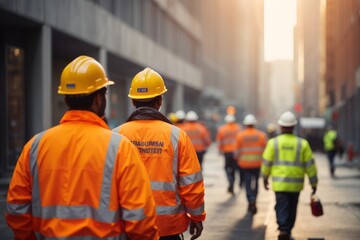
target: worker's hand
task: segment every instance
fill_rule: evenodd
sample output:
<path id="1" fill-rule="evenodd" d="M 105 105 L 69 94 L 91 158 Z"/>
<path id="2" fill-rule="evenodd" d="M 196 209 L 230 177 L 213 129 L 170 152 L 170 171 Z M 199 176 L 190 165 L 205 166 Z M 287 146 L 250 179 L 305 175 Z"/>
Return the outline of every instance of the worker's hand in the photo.
<path id="1" fill-rule="evenodd" d="M 191 240 L 197 239 L 201 234 L 203 229 L 203 225 L 202 222 L 195 222 L 191 220 L 190 223 L 190 229 L 189 231 L 191 235 L 192 235 Z"/>
<path id="2" fill-rule="evenodd" d="M 312 194 L 313 196 L 316 192 L 317 188 L 318 187 L 314 186 L 312 188 Z"/>
<path id="3" fill-rule="evenodd" d="M 264 188 L 267 190 L 269 190 L 269 186 L 268 177 L 264 177 L 263 181 L 264 185 Z"/>

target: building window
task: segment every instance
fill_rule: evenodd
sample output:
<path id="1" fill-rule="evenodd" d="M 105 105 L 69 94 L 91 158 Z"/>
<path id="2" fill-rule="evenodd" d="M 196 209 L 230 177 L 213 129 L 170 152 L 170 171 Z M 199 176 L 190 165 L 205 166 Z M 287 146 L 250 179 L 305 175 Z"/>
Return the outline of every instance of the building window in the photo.
<path id="1" fill-rule="evenodd" d="M 6 161 L 6 167 L 10 169 L 14 167 L 23 147 L 25 143 L 25 98 L 24 75 L 24 52 L 21 48 L 10 46 L 6 46 L 6 62 L 5 66 L 6 78 L 6 113 L 7 117 L 6 132 L 6 150 L 7 154 Z"/>

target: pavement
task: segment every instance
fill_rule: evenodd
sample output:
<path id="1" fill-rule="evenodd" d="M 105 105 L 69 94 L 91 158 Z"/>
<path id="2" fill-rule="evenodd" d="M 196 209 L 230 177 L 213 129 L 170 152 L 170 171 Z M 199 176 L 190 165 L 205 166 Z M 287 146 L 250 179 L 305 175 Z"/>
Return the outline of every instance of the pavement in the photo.
<path id="1" fill-rule="evenodd" d="M 298 240 L 360 240 L 360 160 L 349 163 L 346 158 L 336 160 L 336 167 L 335 178 L 330 177 L 326 155 L 319 153 L 315 153 L 315 159 L 318 170 L 319 183 L 317 195 L 321 200 L 325 215 L 318 217 L 311 216 L 310 201 L 311 187 L 306 179 L 305 188 L 300 195 L 297 218 L 292 234 L 293 239 Z M 224 168 L 224 158 L 217 153 L 214 144 L 205 155 L 203 169 L 206 193 L 205 198 L 205 207 L 207 215 L 202 236 L 198 239 L 235 240 L 276 240 L 279 233 L 277 229 L 275 210 L 275 195 L 273 191 L 266 191 L 263 186 L 262 179 L 259 179 L 259 192 L 257 202 L 258 213 L 253 216 L 247 212 L 247 203 L 245 189 L 235 188 L 235 195 L 227 194 L 227 182 Z M 191 239 L 187 233 L 185 239 Z"/>
<path id="2" fill-rule="evenodd" d="M 337 166 L 334 179 L 329 174 L 326 156 L 320 153 L 315 153 L 315 159 L 318 170 L 319 183 L 317 194 L 323 205 L 324 215 L 319 217 L 312 216 L 309 204 L 311 189 L 307 181 L 299 199 L 297 219 L 292 233 L 295 240 L 360 240 L 360 158 L 350 163 L 345 158 L 337 161 Z M 205 184 L 205 207 L 207 215 L 202 236 L 197 239 L 212 240 L 276 240 L 278 233 L 274 208 L 275 203 L 274 192 L 264 190 L 261 178 L 259 182 L 259 191 L 257 203 L 258 212 L 253 216 L 247 212 L 247 203 L 245 189 L 237 187 L 234 195 L 227 194 L 227 182 L 224 170 L 224 160 L 222 155 L 218 154 L 213 144 L 204 157 L 203 171 Z M 6 224 L 2 213 L 0 217 L 0 240 L 13 239 L 12 234 Z M 4 213 L 6 192 L 0 190 L 0 211 Z M 190 239 L 189 233 L 184 234 L 186 240 Z"/>

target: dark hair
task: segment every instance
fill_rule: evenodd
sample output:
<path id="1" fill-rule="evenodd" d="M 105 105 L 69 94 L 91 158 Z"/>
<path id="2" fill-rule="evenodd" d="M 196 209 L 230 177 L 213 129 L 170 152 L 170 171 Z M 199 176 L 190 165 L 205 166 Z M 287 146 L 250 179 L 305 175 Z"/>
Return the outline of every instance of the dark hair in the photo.
<path id="1" fill-rule="evenodd" d="M 92 106 L 94 99 L 97 94 L 105 94 L 107 89 L 104 87 L 90 94 L 86 95 L 65 95 L 65 101 L 67 105 L 68 105 L 70 110 L 87 110 Z"/>
<path id="2" fill-rule="evenodd" d="M 281 126 L 281 132 L 284 133 L 292 133 L 294 130 L 295 126 L 285 127 L 286 126 Z"/>
<path id="3" fill-rule="evenodd" d="M 148 101 L 133 99 L 133 103 L 136 108 L 145 107 L 150 107 L 155 108 L 157 102 L 160 101 L 161 97 L 161 95 L 156 97 L 155 97 Z"/>

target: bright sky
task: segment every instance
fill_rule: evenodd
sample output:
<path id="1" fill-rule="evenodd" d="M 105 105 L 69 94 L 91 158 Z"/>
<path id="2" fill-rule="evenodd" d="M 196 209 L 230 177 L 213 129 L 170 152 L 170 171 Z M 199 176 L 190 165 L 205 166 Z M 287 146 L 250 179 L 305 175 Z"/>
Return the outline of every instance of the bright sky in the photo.
<path id="1" fill-rule="evenodd" d="M 293 60 L 293 30 L 296 23 L 296 0 L 264 0 L 264 47 L 265 61 L 288 60 Z"/>

